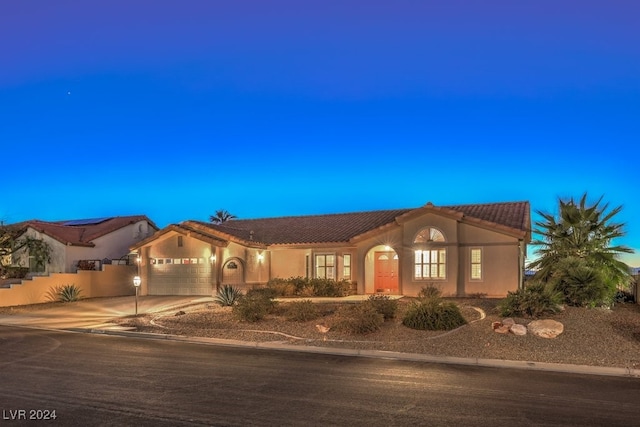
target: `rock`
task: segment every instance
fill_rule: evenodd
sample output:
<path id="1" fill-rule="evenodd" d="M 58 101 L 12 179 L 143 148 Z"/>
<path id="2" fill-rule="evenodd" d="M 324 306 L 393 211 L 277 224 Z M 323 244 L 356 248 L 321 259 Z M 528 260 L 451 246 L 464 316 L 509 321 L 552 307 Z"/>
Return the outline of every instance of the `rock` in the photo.
<path id="1" fill-rule="evenodd" d="M 182 310 L 178 311 L 175 315 L 175 316 L 179 316 L 187 314 L 183 311 Z"/>
<path id="2" fill-rule="evenodd" d="M 495 330 L 500 327 L 503 326 L 501 322 L 497 321 L 493 321 L 495 322 L 492 322 L 492 329 Z"/>
<path id="3" fill-rule="evenodd" d="M 528 331 L 532 334 L 539 337 L 546 338 L 554 338 L 563 332 L 564 328 L 563 324 L 554 320 L 548 319 L 543 319 L 530 322 L 527 327 Z"/>
<path id="4" fill-rule="evenodd" d="M 502 325 L 495 329 L 496 334 L 497 333 L 504 334 L 508 334 L 510 330 L 510 326 L 504 325 Z"/>
<path id="5" fill-rule="evenodd" d="M 502 320 L 502 324 L 506 326 L 511 326 L 517 323 L 515 321 L 513 318 L 506 318 Z"/>
<path id="6" fill-rule="evenodd" d="M 519 324 L 512 324 L 510 328 L 510 332 L 518 336 L 523 336 L 527 334 L 527 329 L 528 328 L 523 325 Z"/>

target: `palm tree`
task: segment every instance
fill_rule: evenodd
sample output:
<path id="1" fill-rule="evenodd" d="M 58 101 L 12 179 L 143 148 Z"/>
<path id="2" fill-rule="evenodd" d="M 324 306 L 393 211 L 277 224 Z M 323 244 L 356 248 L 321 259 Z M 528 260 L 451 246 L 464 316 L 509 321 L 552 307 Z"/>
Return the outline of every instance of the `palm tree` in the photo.
<path id="1" fill-rule="evenodd" d="M 211 215 L 210 218 L 210 222 L 214 223 L 215 224 L 221 224 L 227 221 L 236 218 L 238 218 L 234 215 L 233 215 L 226 210 L 221 209 L 216 211 L 215 215 Z"/>
<path id="2" fill-rule="evenodd" d="M 602 198 L 589 207 L 586 202 L 587 196 L 586 192 L 577 203 L 573 198 L 567 201 L 559 200 L 559 211 L 557 219 L 553 214 L 536 211 L 543 219 L 535 223 L 535 233 L 542 236 L 531 243 L 540 247 L 539 251 L 540 257 L 528 266 L 537 270 L 534 279 L 546 282 L 571 273 L 565 266 L 572 264 L 572 260 L 596 271 L 600 277 L 615 289 L 616 285 L 628 284 L 630 278 L 628 266 L 617 258 L 624 253 L 633 253 L 633 250 L 625 246 L 613 245 L 614 239 L 624 236 L 624 224 L 610 222 L 621 211 L 622 205 L 607 212 L 608 204 L 600 205 Z"/>

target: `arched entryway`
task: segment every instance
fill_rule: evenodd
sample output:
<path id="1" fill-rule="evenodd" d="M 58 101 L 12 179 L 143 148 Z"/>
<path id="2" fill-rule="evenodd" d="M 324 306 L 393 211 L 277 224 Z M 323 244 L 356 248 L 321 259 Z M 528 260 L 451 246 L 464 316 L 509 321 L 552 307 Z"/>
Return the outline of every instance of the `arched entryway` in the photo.
<path id="1" fill-rule="evenodd" d="M 239 285 L 244 284 L 244 266 L 242 261 L 238 258 L 231 258 L 225 262 L 222 268 L 222 285 Z"/>
<path id="2" fill-rule="evenodd" d="M 400 294 L 399 283 L 399 259 L 397 254 L 391 247 L 379 245 L 373 248 L 369 251 L 366 258 L 365 275 L 365 288 L 366 293 L 373 293 L 396 294 Z"/>

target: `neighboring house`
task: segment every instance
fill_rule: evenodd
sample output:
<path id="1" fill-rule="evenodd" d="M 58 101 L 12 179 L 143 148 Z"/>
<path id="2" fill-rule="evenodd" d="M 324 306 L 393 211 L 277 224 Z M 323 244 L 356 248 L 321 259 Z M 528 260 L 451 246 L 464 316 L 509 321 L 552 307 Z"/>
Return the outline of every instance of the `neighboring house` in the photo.
<path id="1" fill-rule="evenodd" d="M 530 208 L 528 201 L 439 207 L 430 203 L 418 208 L 323 215 L 252 219 L 235 219 L 219 224 L 196 221 L 187 221 L 167 227 L 131 247 L 141 258 L 142 293 L 152 295 L 212 295 L 221 285 L 228 284 L 247 287 L 263 284 L 273 278 L 301 277 L 344 279 L 355 282 L 358 294 L 388 293 L 415 296 L 425 285 L 439 286 L 445 296 L 484 295 L 497 298 L 522 286 L 524 279 L 524 263 L 527 245 L 531 239 Z"/>
<path id="2" fill-rule="evenodd" d="M 12 257 L 12 264 L 28 267 L 30 275 L 38 275 L 54 273 L 73 273 L 77 271 L 79 261 L 86 261 L 84 268 L 91 266 L 99 267 L 103 260 L 117 260 L 127 258 L 130 246 L 152 235 L 159 229 L 150 219 L 142 215 L 135 216 L 124 216 L 50 222 L 35 220 L 26 221 L 17 225 L 23 227 L 25 231 L 22 235 L 42 240 L 48 244 L 51 250 L 50 262 L 45 265 L 35 263 L 33 257 L 24 251 L 19 252 Z"/>

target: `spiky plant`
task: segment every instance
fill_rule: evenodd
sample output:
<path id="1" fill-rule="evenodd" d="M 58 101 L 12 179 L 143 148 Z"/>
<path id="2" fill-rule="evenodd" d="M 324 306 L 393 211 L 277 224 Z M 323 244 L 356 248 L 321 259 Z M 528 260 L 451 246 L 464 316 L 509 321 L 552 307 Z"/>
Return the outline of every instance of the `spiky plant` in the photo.
<path id="1" fill-rule="evenodd" d="M 232 306 L 237 303 L 242 294 L 241 290 L 233 286 L 229 285 L 225 285 L 219 289 L 214 299 L 215 302 L 224 307 L 227 306 Z"/>
<path id="2" fill-rule="evenodd" d="M 78 301 L 81 297 L 82 290 L 74 284 L 69 284 L 65 285 L 59 285 L 51 288 L 47 293 L 47 297 L 50 301 L 65 302 L 69 302 Z"/>

